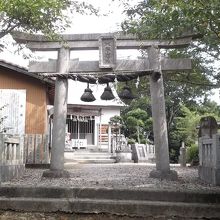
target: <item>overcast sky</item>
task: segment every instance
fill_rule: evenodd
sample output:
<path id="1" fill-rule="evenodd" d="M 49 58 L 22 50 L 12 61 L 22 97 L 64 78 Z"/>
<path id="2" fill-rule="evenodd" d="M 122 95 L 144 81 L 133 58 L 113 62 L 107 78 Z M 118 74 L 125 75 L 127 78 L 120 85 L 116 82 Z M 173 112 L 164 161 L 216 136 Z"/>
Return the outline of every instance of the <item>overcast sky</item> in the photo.
<path id="1" fill-rule="evenodd" d="M 72 25 L 72 26 L 71 30 L 67 30 L 73 33 L 96 33 L 113 32 L 119 30 L 120 30 L 120 24 L 126 16 L 122 14 L 123 8 L 117 1 L 112 2 L 112 0 L 88 0 L 88 2 L 92 3 L 95 7 L 100 8 L 100 14 L 109 14 L 106 16 L 96 16 L 90 15 L 92 16 L 81 15 L 77 14 L 73 16 Z"/>

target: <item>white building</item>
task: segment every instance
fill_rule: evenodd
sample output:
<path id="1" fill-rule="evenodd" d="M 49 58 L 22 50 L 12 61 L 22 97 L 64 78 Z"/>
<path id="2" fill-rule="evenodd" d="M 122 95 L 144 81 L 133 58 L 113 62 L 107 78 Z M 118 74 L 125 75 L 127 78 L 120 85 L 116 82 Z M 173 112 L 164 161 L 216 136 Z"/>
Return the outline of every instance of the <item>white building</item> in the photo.
<path id="1" fill-rule="evenodd" d="M 113 94 L 116 98 L 113 100 L 107 101 L 103 100 L 102 101 L 100 97 L 103 92 L 106 85 L 96 84 L 91 84 L 90 87 L 96 99 L 94 102 L 84 102 L 80 100 L 80 98 L 87 86 L 87 83 L 83 83 L 78 81 L 69 80 L 68 97 L 68 109 L 66 134 L 66 150 L 81 149 L 85 149 L 97 151 L 104 151 L 111 152 L 111 132 L 108 131 L 110 118 L 116 115 L 120 115 L 120 108 L 125 105 L 119 98 L 113 86 L 112 87 Z"/>

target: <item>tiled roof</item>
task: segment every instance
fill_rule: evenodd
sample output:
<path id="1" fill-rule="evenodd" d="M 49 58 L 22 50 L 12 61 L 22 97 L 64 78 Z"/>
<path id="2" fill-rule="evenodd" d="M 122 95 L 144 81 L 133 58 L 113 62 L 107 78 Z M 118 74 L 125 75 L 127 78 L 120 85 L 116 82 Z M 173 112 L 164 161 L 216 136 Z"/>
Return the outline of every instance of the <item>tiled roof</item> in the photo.
<path id="1" fill-rule="evenodd" d="M 49 79 L 43 78 L 43 77 L 33 73 L 29 73 L 27 68 L 13 63 L 11 62 L 6 61 L 2 59 L 0 59 L 0 66 L 4 67 L 8 69 L 13 70 L 18 72 L 29 76 L 45 82 L 48 83 L 53 84 L 54 82 L 54 81 Z"/>
<path id="2" fill-rule="evenodd" d="M 3 66 L 7 67 L 11 69 L 13 68 L 17 68 L 23 71 L 29 72 L 28 71 L 28 69 L 27 68 L 13 63 L 2 59 L 0 59 L 0 65 Z"/>

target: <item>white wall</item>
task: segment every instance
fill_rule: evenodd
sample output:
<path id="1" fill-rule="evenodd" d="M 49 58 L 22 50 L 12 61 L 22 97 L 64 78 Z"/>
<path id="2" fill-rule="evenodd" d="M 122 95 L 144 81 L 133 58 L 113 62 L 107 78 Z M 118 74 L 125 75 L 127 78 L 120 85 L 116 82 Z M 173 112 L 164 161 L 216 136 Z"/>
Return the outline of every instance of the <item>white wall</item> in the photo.
<path id="1" fill-rule="evenodd" d="M 2 128 L 11 128 L 6 131 L 6 133 L 13 134 L 25 134 L 25 120 L 26 100 L 26 90 L 3 89 L 2 89 L 0 91 L 0 107 L 5 106 L 0 112 L 0 116 L 2 117 L 6 117 L 3 121 L 2 125 L 1 123 Z"/>
<path id="2" fill-rule="evenodd" d="M 108 124 L 110 120 L 110 118 L 116 115 L 120 116 L 120 108 L 118 107 L 114 107 L 110 108 L 103 108 L 101 112 L 101 123 L 104 124 Z"/>

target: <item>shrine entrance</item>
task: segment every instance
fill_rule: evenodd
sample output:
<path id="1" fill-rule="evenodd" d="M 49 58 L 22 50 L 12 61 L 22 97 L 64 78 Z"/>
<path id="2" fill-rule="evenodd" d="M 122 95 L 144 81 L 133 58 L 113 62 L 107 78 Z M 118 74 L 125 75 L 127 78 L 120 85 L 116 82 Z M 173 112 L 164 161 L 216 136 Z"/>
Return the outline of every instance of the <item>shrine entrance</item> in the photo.
<path id="1" fill-rule="evenodd" d="M 72 149 L 84 149 L 89 147 L 87 146 L 95 145 L 95 140 L 94 142 L 95 136 L 95 117 L 93 116 L 87 116 L 71 115 L 67 115 L 67 134 L 69 135 L 69 139 L 67 139 L 71 142 L 69 143 Z"/>
<path id="2" fill-rule="evenodd" d="M 191 59 L 171 59 L 162 57 L 160 53 L 160 49 L 175 48 L 181 48 L 186 47 L 191 43 L 192 37 L 185 37 L 172 40 L 145 40 L 141 41 L 132 35 L 123 35 L 122 33 L 102 34 L 90 34 L 64 35 L 60 36 L 63 41 L 52 41 L 41 35 L 30 35 L 16 32 L 13 36 L 18 43 L 26 43 L 29 49 L 36 51 L 58 51 L 58 59 L 45 62 L 31 62 L 29 66 L 29 71 L 40 74 L 44 77 L 56 77 L 54 112 L 54 121 L 50 170 L 42 174 L 46 177 L 68 177 L 68 172 L 64 170 L 64 153 L 67 109 L 67 96 L 68 86 L 67 79 L 77 80 L 83 82 L 90 83 L 96 83 L 97 81 L 101 84 L 117 81 L 124 82 L 148 75 L 150 80 L 150 86 L 152 110 L 153 126 L 156 161 L 156 169 L 150 175 L 157 178 L 163 178 L 176 179 L 177 175 L 174 171 L 170 170 L 169 159 L 168 143 L 164 93 L 163 78 L 163 73 L 179 70 L 191 70 Z M 99 50 L 99 61 L 88 61 L 70 60 L 70 50 Z M 147 56 L 136 60 L 117 60 L 117 49 L 141 49 L 147 51 Z"/>

